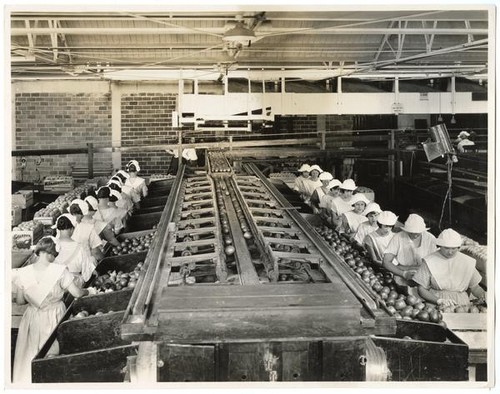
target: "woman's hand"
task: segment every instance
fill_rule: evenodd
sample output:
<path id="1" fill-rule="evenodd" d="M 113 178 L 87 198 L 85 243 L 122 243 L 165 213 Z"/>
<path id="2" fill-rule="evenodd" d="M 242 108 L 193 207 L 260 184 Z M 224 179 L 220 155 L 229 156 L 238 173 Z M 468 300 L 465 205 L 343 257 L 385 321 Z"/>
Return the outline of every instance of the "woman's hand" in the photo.
<path id="1" fill-rule="evenodd" d="M 411 280 L 414 276 L 416 272 L 416 270 L 404 270 L 402 275 L 404 279 L 409 280 Z"/>
<path id="2" fill-rule="evenodd" d="M 437 300 L 438 307 L 439 306 L 445 308 L 447 307 L 454 308 L 458 305 L 456 302 L 450 299 L 443 299 L 441 298 Z"/>

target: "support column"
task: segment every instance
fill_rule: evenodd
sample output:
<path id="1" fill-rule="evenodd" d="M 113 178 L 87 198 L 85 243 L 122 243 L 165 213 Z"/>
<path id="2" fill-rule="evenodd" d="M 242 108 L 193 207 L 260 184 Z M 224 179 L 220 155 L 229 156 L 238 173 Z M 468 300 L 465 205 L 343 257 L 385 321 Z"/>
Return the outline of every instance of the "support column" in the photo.
<path id="1" fill-rule="evenodd" d="M 122 147 L 121 146 L 121 97 L 122 93 L 120 88 L 117 84 L 112 82 L 111 84 L 112 124 L 112 138 L 111 144 L 113 148 Z M 122 169 L 121 158 L 121 151 L 116 151 L 113 149 L 112 156 L 112 161 L 113 169 Z"/>

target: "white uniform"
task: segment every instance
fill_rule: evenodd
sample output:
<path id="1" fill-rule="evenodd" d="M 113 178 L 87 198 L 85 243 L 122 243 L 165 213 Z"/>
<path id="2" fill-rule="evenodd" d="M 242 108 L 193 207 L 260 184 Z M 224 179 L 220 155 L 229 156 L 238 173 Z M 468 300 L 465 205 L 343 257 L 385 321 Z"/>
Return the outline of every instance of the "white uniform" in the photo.
<path id="1" fill-rule="evenodd" d="M 134 202 L 135 203 L 139 202 L 142 198 L 146 197 L 148 193 L 148 189 L 146 185 L 145 179 L 140 177 L 130 177 L 125 180 L 125 185 L 128 186 L 134 190 L 134 191 L 131 195 L 132 198 Z"/>

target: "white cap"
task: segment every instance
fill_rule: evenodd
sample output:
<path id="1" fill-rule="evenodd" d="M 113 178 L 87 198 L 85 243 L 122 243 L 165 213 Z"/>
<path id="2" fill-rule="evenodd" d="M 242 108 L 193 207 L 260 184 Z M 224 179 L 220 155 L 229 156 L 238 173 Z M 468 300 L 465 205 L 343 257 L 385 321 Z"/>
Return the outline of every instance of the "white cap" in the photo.
<path id="1" fill-rule="evenodd" d="M 127 163 L 127 167 L 128 169 L 129 165 L 134 164 L 135 167 L 138 173 L 140 171 L 140 167 L 138 161 L 136 160 L 130 160 L 128 164 Z"/>
<path id="2" fill-rule="evenodd" d="M 89 203 L 92 206 L 93 210 L 97 211 L 98 207 L 98 201 L 95 197 L 91 196 L 88 196 L 83 200 Z"/>
<path id="3" fill-rule="evenodd" d="M 303 164 L 298 170 L 298 172 L 307 172 L 305 171 L 309 172 L 311 167 L 310 166 L 309 164 Z"/>
<path id="4" fill-rule="evenodd" d="M 470 132 L 469 134 L 468 132 L 464 130 L 465 131 L 461 131 L 458 136 L 460 138 L 465 138 L 470 136 Z"/>
<path id="5" fill-rule="evenodd" d="M 64 213 L 57 218 L 55 224 L 50 228 L 56 229 L 57 227 L 58 222 L 61 217 L 65 217 L 69 219 L 73 226 L 74 227 L 76 227 L 78 223 L 77 224 L 76 218 L 72 215 L 68 213 Z"/>
<path id="6" fill-rule="evenodd" d="M 106 185 L 109 186 L 110 184 L 114 184 L 120 187 L 121 189 L 122 183 L 116 180 L 109 180 Z"/>
<path id="7" fill-rule="evenodd" d="M 350 203 L 352 205 L 353 205 L 358 202 L 364 202 L 366 205 L 370 203 L 370 201 L 361 193 L 357 193 L 351 198 Z"/>
<path id="8" fill-rule="evenodd" d="M 364 216 L 366 216 L 370 213 L 374 213 L 379 214 L 382 212 L 380 207 L 379 204 L 372 202 L 371 201 L 366 207 L 363 213 Z"/>
<path id="9" fill-rule="evenodd" d="M 327 187 L 330 189 L 341 186 L 342 185 L 342 181 L 341 183 L 338 179 L 332 179 L 329 183 Z"/>
<path id="10" fill-rule="evenodd" d="M 123 185 L 123 182 L 120 177 L 119 178 L 116 174 L 114 175 L 113 175 L 110 179 L 107 184 L 109 185 L 109 183 L 113 182 L 117 182 L 120 187 Z"/>
<path id="11" fill-rule="evenodd" d="M 86 202 L 80 199 L 74 199 L 70 204 L 68 208 L 68 212 L 69 211 L 69 207 L 74 204 L 78 205 L 83 215 L 87 215 L 89 210 L 88 206 Z"/>
<path id="12" fill-rule="evenodd" d="M 127 172 L 123 170 L 119 170 L 116 174 L 120 174 L 124 176 L 127 180 L 130 176 Z"/>
<path id="13" fill-rule="evenodd" d="M 421 233 L 429 229 L 429 228 L 426 227 L 424 220 L 422 217 L 416 214 L 410 214 L 407 220 L 406 220 L 402 229 L 403 230 L 410 233 Z"/>
<path id="14" fill-rule="evenodd" d="M 340 187 L 341 189 L 354 191 L 357 187 L 352 179 L 346 179 L 342 184 Z"/>
<path id="15" fill-rule="evenodd" d="M 323 181 L 324 180 L 331 181 L 333 179 L 333 175 L 329 172 L 321 172 L 319 176 L 319 180 Z"/>
<path id="16" fill-rule="evenodd" d="M 453 248 L 462 246 L 462 238 L 459 233 L 452 229 L 446 229 L 441 232 L 436 241 L 436 245 L 440 246 Z"/>
<path id="17" fill-rule="evenodd" d="M 312 172 L 313 170 L 317 170 L 320 174 L 324 171 L 318 166 L 320 165 L 316 165 L 316 164 L 310 167 L 310 172 Z"/>
<path id="18" fill-rule="evenodd" d="M 396 224 L 398 217 L 393 212 L 389 211 L 384 211 L 379 214 L 377 218 L 377 222 L 383 225 L 392 226 Z"/>
<path id="19" fill-rule="evenodd" d="M 111 189 L 110 192 L 110 196 L 115 196 L 119 201 L 122 198 L 121 193 L 118 192 L 118 191 Z"/>

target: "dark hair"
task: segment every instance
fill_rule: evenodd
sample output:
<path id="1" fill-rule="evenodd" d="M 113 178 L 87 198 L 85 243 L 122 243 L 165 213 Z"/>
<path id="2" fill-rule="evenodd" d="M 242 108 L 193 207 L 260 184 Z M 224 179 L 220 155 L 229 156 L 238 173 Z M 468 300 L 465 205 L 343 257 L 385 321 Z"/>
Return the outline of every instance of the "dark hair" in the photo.
<path id="1" fill-rule="evenodd" d="M 57 219 L 57 228 L 58 230 L 62 230 L 73 229 L 74 227 L 71 221 L 67 217 L 63 216 Z"/>
<path id="2" fill-rule="evenodd" d="M 380 229 L 383 225 L 384 224 L 381 224 L 381 223 L 377 221 L 377 224 Z M 388 226 L 390 225 L 384 225 L 385 226 L 394 227 L 394 225 Z"/>
<path id="3" fill-rule="evenodd" d="M 130 162 L 127 166 L 127 171 L 130 172 L 137 172 L 137 170 L 135 164 L 131 163 Z"/>
<path id="4" fill-rule="evenodd" d="M 121 193 L 122 190 L 121 187 L 113 183 L 111 183 L 106 187 L 108 187 L 113 190 L 117 191 Z M 110 197 L 111 199 L 111 196 Z"/>
<path id="5" fill-rule="evenodd" d="M 111 179 L 116 178 L 120 179 L 123 184 L 126 180 L 126 177 L 122 174 L 120 173 L 118 173 L 114 175 Z"/>
<path id="6" fill-rule="evenodd" d="M 96 211 L 91 204 L 87 201 L 84 202 L 86 202 L 88 206 L 89 212 L 91 211 L 94 212 Z"/>
<path id="7" fill-rule="evenodd" d="M 97 193 L 97 197 L 98 199 L 105 198 L 110 198 L 110 188 L 107 186 L 103 186 L 105 187 L 101 187 Z"/>
<path id="8" fill-rule="evenodd" d="M 52 255 L 57 257 L 58 253 L 56 250 L 55 242 L 50 238 L 48 237 L 42 237 L 38 242 L 35 247 L 34 253 L 38 256 L 40 255 L 40 252 L 45 252 Z"/>
<path id="9" fill-rule="evenodd" d="M 109 196 L 109 201 L 112 202 L 116 202 L 118 199 L 116 196 L 112 195 Z"/>
<path id="10" fill-rule="evenodd" d="M 81 210 L 79 205 L 75 203 L 71 205 L 69 209 L 69 213 L 73 215 L 83 215 L 83 212 Z"/>

